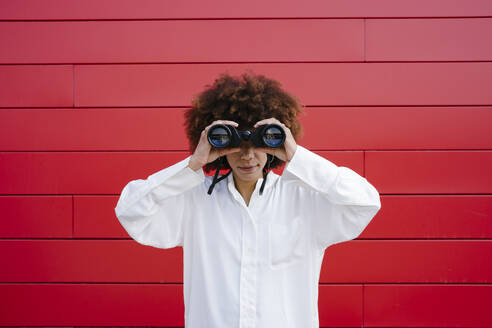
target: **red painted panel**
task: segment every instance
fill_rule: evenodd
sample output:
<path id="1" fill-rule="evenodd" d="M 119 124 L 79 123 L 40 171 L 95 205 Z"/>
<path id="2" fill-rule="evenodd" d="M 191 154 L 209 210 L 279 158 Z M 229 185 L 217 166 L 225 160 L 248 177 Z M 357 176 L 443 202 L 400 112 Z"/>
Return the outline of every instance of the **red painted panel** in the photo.
<path id="1" fill-rule="evenodd" d="M 318 304 L 320 327 L 362 327 L 363 323 L 362 298 L 363 294 L 363 287 L 360 285 L 321 285 L 319 288 L 319 299 Z"/>
<path id="2" fill-rule="evenodd" d="M 0 176 L 3 182 L 0 186 L 0 193 L 11 194 L 111 194 L 119 194 L 127 182 L 150 175 L 169 165 L 185 158 L 189 154 L 182 152 L 117 153 L 85 152 L 33 153 L 0 153 Z"/>
<path id="3" fill-rule="evenodd" d="M 377 152 L 369 151 L 365 153 L 366 178 L 375 185 L 380 193 L 440 193 L 444 194 L 465 193 L 492 193 L 492 151 L 381 151 Z"/>
<path id="4" fill-rule="evenodd" d="M 188 150 L 188 143 L 183 126 L 184 122 L 183 109 L 159 108 L 141 109 L 33 109 L 11 110 L 7 109 L 0 111 L 0 148 L 4 150 L 117 150 Z"/>
<path id="5" fill-rule="evenodd" d="M 444 195 L 434 196 L 388 196 L 381 196 L 382 207 L 370 224 L 362 233 L 361 238 L 478 238 L 492 238 L 492 196 L 481 195 L 457 196 L 448 196 Z"/>
<path id="6" fill-rule="evenodd" d="M 492 327 L 492 317 L 489 312 L 492 307 L 492 285 L 440 285 L 436 286 L 428 285 L 365 285 L 364 290 L 364 322 L 366 327 Z"/>
<path id="7" fill-rule="evenodd" d="M 361 235 L 358 239 L 394 238 L 492 238 L 492 196 L 484 196 L 476 195 L 474 196 L 381 196 L 382 208 Z M 74 196 L 74 238 L 130 238 L 118 222 L 113 212 L 119 196 Z"/>
<path id="8" fill-rule="evenodd" d="M 0 194 L 119 194 L 129 181 L 141 178 L 146 178 L 150 175 L 189 156 L 186 152 L 81 152 L 20 152 L 0 153 Z M 338 165 L 347 166 L 363 175 L 363 152 L 317 152 L 322 156 L 327 157 Z"/>
<path id="9" fill-rule="evenodd" d="M 492 19 L 488 18 L 480 19 L 375 19 L 366 21 L 366 61 L 429 61 L 492 60 L 492 43 L 488 41 L 492 31 Z"/>
<path id="10" fill-rule="evenodd" d="M 74 238 L 130 238 L 127 233 L 119 222 L 115 214 L 115 209 L 119 196 L 74 196 Z"/>
<path id="11" fill-rule="evenodd" d="M 131 240 L 0 240 L 0 250 L 4 261 L 11 264 L 0 270 L 0 282 L 64 282 L 117 283 L 121 282 L 140 283 L 181 283 L 183 279 L 182 266 L 182 249 L 178 247 L 165 250 L 139 244 Z M 381 241 L 354 240 L 350 242 L 331 246 L 326 250 L 320 278 L 320 283 L 492 283 L 492 265 L 489 260 L 492 249 L 492 242 L 463 240 L 455 241 L 423 240 L 415 241 L 388 240 Z"/>
<path id="12" fill-rule="evenodd" d="M 356 240 L 331 246 L 325 252 L 320 282 L 337 283 L 472 283 L 492 283 L 492 264 L 489 259 L 492 252 L 492 242 L 463 240 L 455 241 L 423 240 L 413 241 L 391 240 L 377 241 Z"/>
<path id="13" fill-rule="evenodd" d="M 299 117 L 304 127 L 304 135 L 299 143 L 309 149 L 324 150 L 346 150 L 431 149 L 492 149 L 492 134 L 488 132 L 492 122 L 492 107 L 410 108 L 370 108 L 306 108 L 305 113 Z M 0 111 L 0 149 L 6 151 L 35 150 L 188 150 L 188 144 L 183 125 L 183 108 L 98 109 L 5 109 Z M 435 120 L 445 116 L 445 120 Z"/>
<path id="14" fill-rule="evenodd" d="M 59 196 L 55 197 L 45 196 L 0 196 L 0 214 L 1 212 L 0 238 L 72 238 L 72 196 Z"/>
<path id="15" fill-rule="evenodd" d="M 189 106 L 193 95 L 202 91 L 207 84 L 211 84 L 220 74 L 227 71 L 231 74 L 238 75 L 249 69 L 256 73 L 265 75 L 280 81 L 286 90 L 300 98 L 304 105 L 352 105 L 356 106 L 377 105 L 492 105 L 492 95 L 487 86 L 492 84 L 492 63 L 486 62 L 476 63 L 303 63 L 251 64 L 165 64 L 119 65 L 75 65 L 75 103 L 76 107 L 125 106 Z"/>
<path id="16" fill-rule="evenodd" d="M 178 283 L 183 281 L 182 260 L 182 248 L 178 247 L 165 250 L 149 246 L 142 245 L 132 240 L 8 240 L 0 240 L 0 251 L 3 261 L 10 264 L 0 269 L 0 281 L 5 282 L 130 282 Z"/>
<path id="17" fill-rule="evenodd" d="M 182 285 L 166 284 L 145 284 L 141 285 L 127 284 L 120 285 L 92 284 L 0 284 L 0 293 L 3 297 L 0 301 L 0 325 L 78 325 L 91 326 L 95 323 L 100 326 L 184 326 L 184 308 L 182 290 Z M 326 286 L 320 286 L 319 306 L 321 326 L 361 326 L 362 310 L 362 286 Z"/>
<path id="18" fill-rule="evenodd" d="M 127 284 L 121 285 L 87 284 L 0 284 L 0 291 L 1 297 L 0 304 L 0 325 L 78 325 L 91 326 L 95 324 L 102 326 L 184 326 L 184 309 L 182 285 L 166 284 L 147 284 L 141 285 Z"/>
<path id="19" fill-rule="evenodd" d="M 371 150 L 412 149 L 492 149 L 492 135 L 489 131 L 492 124 L 492 108 L 488 107 L 450 107 L 446 108 L 436 107 L 411 108 L 399 107 L 373 108 L 368 107 L 340 108 L 307 108 L 305 117 L 301 117 L 304 125 L 304 137 L 301 144 L 305 144 L 314 149 L 338 150 L 357 149 Z"/>
<path id="20" fill-rule="evenodd" d="M 73 65 L 43 65 L 39 66 L 31 65 L 23 65 L 15 66 L 0 66 L 0 107 L 73 107 Z"/>
<path id="21" fill-rule="evenodd" d="M 363 20 L 297 20 L 286 19 L 282 20 L 226 20 L 118 21 L 0 22 L 0 63 L 87 63 L 200 62 L 303 61 L 363 61 Z M 35 38 L 38 42 L 32 43 Z"/>
<path id="22" fill-rule="evenodd" d="M 156 0 L 45 0 L 41 2 L 34 0 L 18 0 L 14 1 L 2 0 L 1 4 L 0 19 L 119 19 L 149 19 L 188 18 L 261 17 L 265 18 L 274 17 L 362 17 L 455 17 L 492 16 L 492 4 L 486 0 L 426 0 L 410 1 L 374 0 L 369 2 L 364 0 L 310 0 L 300 5 L 298 1 L 292 0 L 282 0 L 270 1 L 252 0 L 245 3 L 239 3 L 222 0 L 207 1 L 191 0 L 172 2 Z"/>

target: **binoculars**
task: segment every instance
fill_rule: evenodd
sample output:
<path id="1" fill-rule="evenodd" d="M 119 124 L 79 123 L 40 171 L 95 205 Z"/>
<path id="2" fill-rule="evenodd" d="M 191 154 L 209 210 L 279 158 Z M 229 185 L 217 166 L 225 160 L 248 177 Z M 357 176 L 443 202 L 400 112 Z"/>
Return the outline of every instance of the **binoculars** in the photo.
<path id="1" fill-rule="evenodd" d="M 255 147 L 267 147 L 274 148 L 281 147 L 285 141 L 286 135 L 282 127 L 277 124 L 265 124 L 260 126 L 252 131 L 248 130 L 238 131 L 233 125 L 217 124 L 211 127 L 208 132 L 207 138 L 212 147 L 219 148 L 230 148 L 239 147 L 241 142 L 251 140 Z"/>

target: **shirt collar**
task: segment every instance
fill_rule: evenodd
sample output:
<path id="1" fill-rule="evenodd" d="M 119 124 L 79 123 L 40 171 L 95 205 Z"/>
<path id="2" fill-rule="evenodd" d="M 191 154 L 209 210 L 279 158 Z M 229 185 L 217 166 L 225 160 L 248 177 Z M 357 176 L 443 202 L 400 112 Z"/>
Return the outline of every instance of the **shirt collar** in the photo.
<path id="1" fill-rule="evenodd" d="M 279 177 L 280 176 L 276 174 L 272 171 L 270 171 L 267 176 L 267 180 L 264 188 L 263 193 L 266 193 L 268 189 L 274 185 Z M 236 189 L 234 182 L 233 173 L 231 172 L 226 179 L 227 179 L 227 183 L 229 191 Z M 258 179 L 255 187 L 255 192 L 259 191 L 260 187 L 263 182 L 263 178 L 259 178 L 261 179 Z"/>

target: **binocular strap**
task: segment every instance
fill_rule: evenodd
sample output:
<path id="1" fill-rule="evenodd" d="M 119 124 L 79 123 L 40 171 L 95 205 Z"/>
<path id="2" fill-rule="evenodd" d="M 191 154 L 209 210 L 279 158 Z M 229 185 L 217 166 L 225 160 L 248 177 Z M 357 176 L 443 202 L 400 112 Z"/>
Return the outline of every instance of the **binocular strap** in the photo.
<path id="1" fill-rule="evenodd" d="M 264 177 L 262 184 L 259 191 L 259 194 L 262 195 L 266 182 L 267 177 L 268 173 L 269 172 L 265 169 L 263 169 Z"/>
<path id="2" fill-rule="evenodd" d="M 259 192 L 260 195 L 262 195 L 266 182 L 270 167 L 271 162 L 274 160 L 274 156 L 270 154 L 267 154 L 267 160 L 268 160 L 267 164 L 267 168 L 263 168 L 263 174 L 264 178 L 261 186 Z"/>
<path id="3" fill-rule="evenodd" d="M 208 190 L 208 192 L 209 196 L 212 192 L 216 184 L 227 177 L 232 171 L 232 169 L 224 175 L 219 178 L 218 179 L 220 169 L 223 163 L 224 157 L 221 157 L 214 176 L 213 181 Z"/>

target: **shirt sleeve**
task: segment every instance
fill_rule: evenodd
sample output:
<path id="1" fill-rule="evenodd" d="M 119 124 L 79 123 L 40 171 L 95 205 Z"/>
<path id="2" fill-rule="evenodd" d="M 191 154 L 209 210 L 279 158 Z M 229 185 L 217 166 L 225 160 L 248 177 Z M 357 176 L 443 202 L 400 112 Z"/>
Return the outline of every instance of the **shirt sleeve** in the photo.
<path id="1" fill-rule="evenodd" d="M 359 236 L 379 210 L 381 206 L 379 194 L 375 187 L 364 178 L 349 168 L 336 165 L 330 161 L 298 145 L 295 154 L 284 170 L 283 176 L 286 180 L 303 187 L 299 191 L 304 213 L 311 221 L 313 237 L 317 245 L 323 249 L 333 244 L 354 239 Z"/>
<path id="2" fill-rule="evenodd" d="M 195 171 L 187 167 L 190 157 L 188 157 L 182 161 L 148 176 L 146 180 L 141 179 L 130 181 L 123 189 L 115 209 L 115 213 L 120 223 L 131 237 L 141 244 L 161 248 L 169 248 L 182 245 L 184 223 L 186 219 L 185 209 L 186 201 L 186 192 L 190 190 L 203 182 L 205 178 L 202 170 Z"/>

